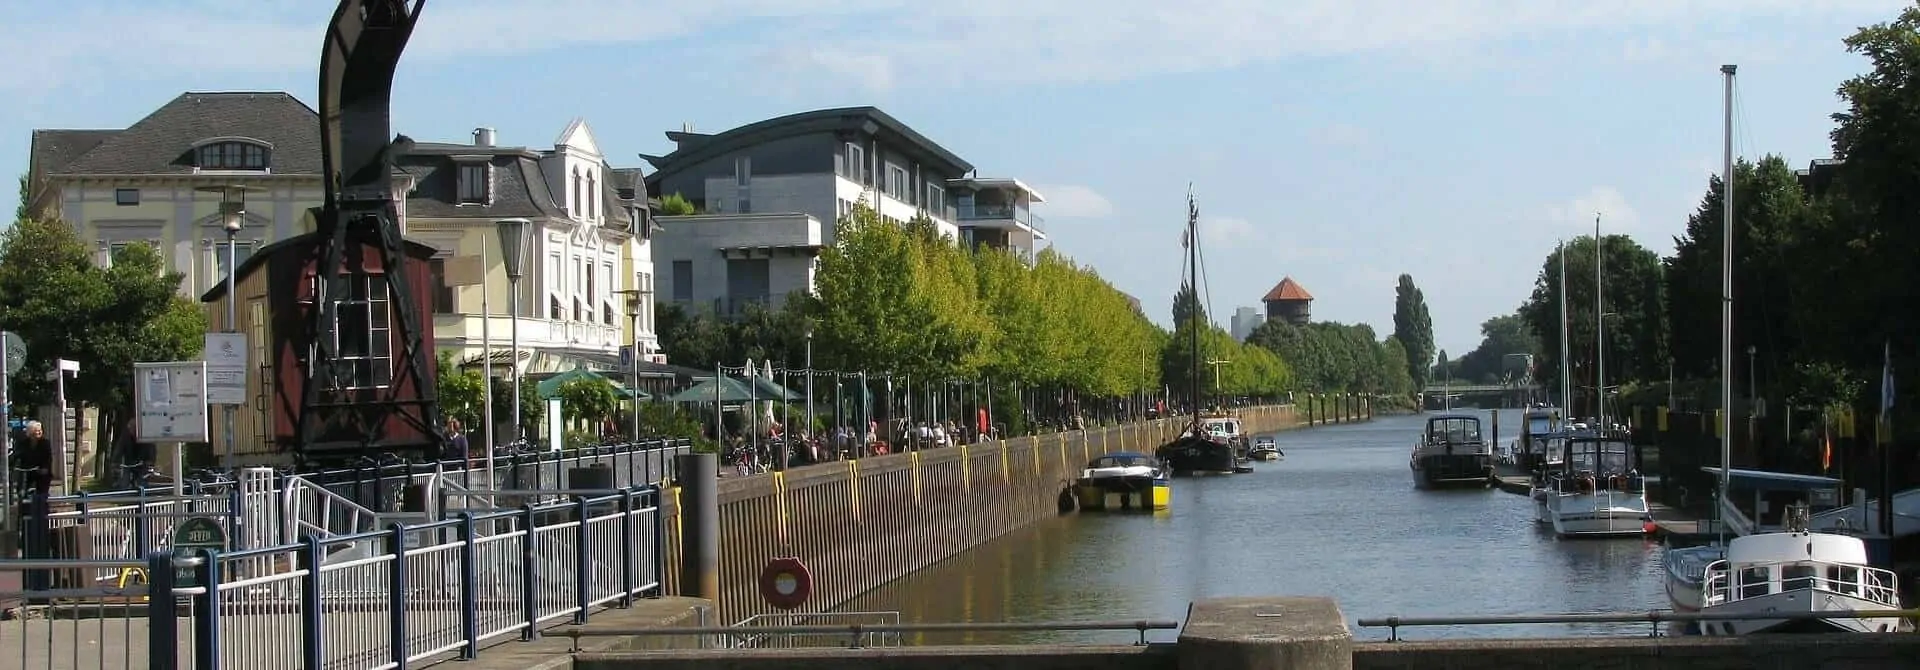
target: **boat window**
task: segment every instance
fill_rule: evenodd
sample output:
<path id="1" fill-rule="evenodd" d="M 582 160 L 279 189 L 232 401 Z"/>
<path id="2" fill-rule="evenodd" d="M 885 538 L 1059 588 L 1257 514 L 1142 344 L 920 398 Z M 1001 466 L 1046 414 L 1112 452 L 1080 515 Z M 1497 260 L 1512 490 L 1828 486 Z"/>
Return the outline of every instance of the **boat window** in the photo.
<path id="1" fill-rule="evenodd" d="M 1827 572 L 1828 588 L 1839 593 L 1854 595 L 1859 595 L 1859 572 L 1856 567 L 1846 566 L 1827 566 Z"/>
<path id="2" fill-rule="evenodd" d="M 1541 417 L 1533 417 L 1529 420 L 1528 429 L 1531 434 L 1543 434 L 1552 431 L 1552 425 L 1550 417 L 1539 416 Z"/>
<path id="3" fill-rule="evenodd" d="M 1794 564 L 1782 566 L 1782 590 L 1809 589 L 1815 586 L 1814 581 L 1817 571 L 1814 566 L 1806 564 Z"/>
<path id="4" fill-rule="evenodd" d="M 1752 598 L 1766 595 L 1771 592 L 1770 586 L 1771 570 L 1768 566 L 1744 568 L 1741 573 L 1741 598 Z"/>
<path id="5" fill-rule="evenodd" d="M 1151 465 L 1145 456 L 1106 456 L 1096 461 L 1096 467 L 1127 467 Z"/>

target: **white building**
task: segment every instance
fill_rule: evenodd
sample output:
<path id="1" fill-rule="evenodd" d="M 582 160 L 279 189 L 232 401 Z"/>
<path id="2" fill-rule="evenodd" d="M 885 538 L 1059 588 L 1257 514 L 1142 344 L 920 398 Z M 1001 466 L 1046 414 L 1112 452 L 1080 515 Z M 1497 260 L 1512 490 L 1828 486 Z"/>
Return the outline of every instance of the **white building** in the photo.
<path id="1" fill-rule="evenodd" d="M 1232 316 L 1230 323 L 1230 332 L 1235 339 L 1245 341 L 1255 329 L 1265 321 L 1264 313 L 1257 308 L 1244 306 L 1238 308 Z"/>
<path id="2" fill-rule="evenodd" d="M 1009 249 L 1029 257 L 1047 236 L 1031 206 L 1045 199 L 1018 180 L 975 178 L 972 165 L 875 107 L 857 107 L 806 112 L 753 123 L 717 134 L 704 134 L 685 129 L 666 133 L 677 149 L 664 156 L 644 156 L 657 170 L 645 178 L 651 197 L 681 195 L 701 210 L 694 216 L 662 217 L 654 258 L 670 269 L 659 279 L 660 298 L 695 310 L 730 315 L 753 303 L 777 307 L 792 291 L 811 290 L 818 252 L 833 242 L 834 224 L 864 199 L 886 221 L 902 224 L 924 214 L 942 233 L 966 245 Z"/>

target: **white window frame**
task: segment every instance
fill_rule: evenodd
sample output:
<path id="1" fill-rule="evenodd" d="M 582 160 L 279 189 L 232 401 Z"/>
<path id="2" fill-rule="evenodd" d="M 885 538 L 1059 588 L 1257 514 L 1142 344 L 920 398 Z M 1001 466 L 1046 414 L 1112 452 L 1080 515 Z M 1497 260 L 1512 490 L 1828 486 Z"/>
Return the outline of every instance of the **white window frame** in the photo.
<path id="1" fill-rule="evenodd" d="M 886 182 L 884 192 L 896 200 L 903 202 L 910 202 L 910 183 L 911 179 L 910 172 L 903 167 L 890 163 L 886 163 Z"/>
<path id="2" fill-rule="evenodd" d="M 352 364 L 342 390 L 367 390 L 389 388 L 393 382 L 391 290 L 385 274 L 364 274 L 351 277 L 363 295 L 334 303 L 331 310 L 334 316 L 334 348 L 340 361 Z M 366 315 L 364 341 L 357 355 L 350 354 L 345 346 L 356 333 L 349 333 L 349 328 L 360 325 L 345 322 L 346 314 L 355 309 L 363 309 Z"/>
<path id="3" fill-rule="evenodd" d="M 457 163 L 457 205 L 490 205 L 492 193 L 491 163 L 474 161 Z"/>

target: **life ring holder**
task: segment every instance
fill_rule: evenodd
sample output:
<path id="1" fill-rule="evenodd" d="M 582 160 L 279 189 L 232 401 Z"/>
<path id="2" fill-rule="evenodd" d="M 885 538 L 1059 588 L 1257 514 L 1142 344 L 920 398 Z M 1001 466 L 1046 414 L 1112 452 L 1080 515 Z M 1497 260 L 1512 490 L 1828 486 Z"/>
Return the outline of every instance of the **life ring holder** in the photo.
<path id="1" fill-rule="evenodd" d="M 790 611 L 801 607 L 811 595 L 813 579 L 809 569 L 798 557 L 777 557 L 769 560 L 759 576 L 759 590 L 764 600 L 770 605 L 778 609 Z"/>

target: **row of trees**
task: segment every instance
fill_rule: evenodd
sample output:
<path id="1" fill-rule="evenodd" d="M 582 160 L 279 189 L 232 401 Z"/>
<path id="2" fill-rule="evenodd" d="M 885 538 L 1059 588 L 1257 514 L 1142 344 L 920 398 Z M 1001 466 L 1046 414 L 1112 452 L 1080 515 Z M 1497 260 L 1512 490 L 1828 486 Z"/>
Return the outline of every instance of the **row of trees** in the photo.
<path id="1" fill-rule="evenodd" d="M 1920 169 L 1920 146 L 1905 140 L 1920 129 L 1920 52 L 1908 47 L 1920 40 L 1920 8 L 1909 8 L 1891 22 L 1865 27 L 1844 41 L 1848 51 L 1866 56 L 1871 70 L 1844 82 L 1837 90 L 1845 111 L 1835 114 L 1831 138 L 1834 161 L 1799 174 L 1779 155 L 1739 161 L 1734 169 L 1733 361 L 1721 361 L 1721 283 L 1725 193 L 1724 175 L 1711 178 L 1671 257 L 1663 259 L 1621 235 L 1602 238 L 1598 255 L 1605 268 L 1606 373 L 1609 383 L 1644 388 L 1664 385 L 1670 375 L 1681 382 L 1680 397 L 1691 395 L 1700 406 L 1718 405 L 1716 380 L 1729 368 L 1741 395 L 1752 386 L 1761 397 L 1779 398 L 1794 407 L 1816 409 L 1851 403 L 1877 406 L 1878 379 L 1890 346 L 1896 384 L 1920 372 L 1920 318 L 1900 306 L 1920 277 Z M 1531 338 L 1512 332 L 1503 316 L 1488 322 L 1487 341 L 1536 354 L 1545 383 L 1557 384 L 1560 328 L 1559 261 L 1566 254 L 1573 384 L 1591 386 L 1596 358 L 1594 292 L 1595 239 L 1576 239 L 1547 257 L 1533 293 L 1515 314 Z"/>

